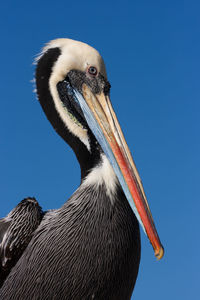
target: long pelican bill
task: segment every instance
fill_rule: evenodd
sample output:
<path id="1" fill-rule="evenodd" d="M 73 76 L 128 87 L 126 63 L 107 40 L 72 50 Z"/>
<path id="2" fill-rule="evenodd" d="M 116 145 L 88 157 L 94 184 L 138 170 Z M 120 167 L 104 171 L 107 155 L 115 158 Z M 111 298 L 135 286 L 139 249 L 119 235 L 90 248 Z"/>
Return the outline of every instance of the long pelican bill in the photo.
<path id="1" fill-rule="evenodd" d="M 82 85 L 82 96 L 79 92 L 75 91 L 75 95 L 80 105 L 84 115 L 90 128 L 93 132 L 111 164 L 116 174 L 124 192 L 130 205 L 138 220 L 148 237 L 153 247 L 157 259 L 161 259 L 164 254 L 164 250 L 160 241 L 150 210 L 144 191 L 141 180 L 133 160 L 116 116 L 111 104 L 109 97 L 102 92 L 101 94 L 93 94 L 90 88 L 85 84 Z"/>

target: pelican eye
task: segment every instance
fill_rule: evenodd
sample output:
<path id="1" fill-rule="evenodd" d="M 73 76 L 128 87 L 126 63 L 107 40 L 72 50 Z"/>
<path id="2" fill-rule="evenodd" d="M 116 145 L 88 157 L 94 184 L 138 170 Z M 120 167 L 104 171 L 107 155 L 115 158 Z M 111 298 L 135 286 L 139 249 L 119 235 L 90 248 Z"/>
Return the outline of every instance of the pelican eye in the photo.
<path id="1" fill-rule="evenodd" d="M 87 71 L 90 75 L 95 76 L 96 76 L 98 72 L 97 71 L 96 67 L 92 66 L 90 66 Z"/>

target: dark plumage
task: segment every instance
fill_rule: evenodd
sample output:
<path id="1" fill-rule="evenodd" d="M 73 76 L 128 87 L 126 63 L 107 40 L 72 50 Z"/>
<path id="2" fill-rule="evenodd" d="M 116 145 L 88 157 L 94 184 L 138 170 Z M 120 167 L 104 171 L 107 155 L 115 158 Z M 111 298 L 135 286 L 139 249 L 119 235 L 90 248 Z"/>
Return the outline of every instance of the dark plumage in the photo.
<path id="1" fill-rule="evenodd" d="M 0 263 L 1 261 L 0 270 L 0 286 L 2 286 L 4 281 L 21 256 L 30 241 L 32 237 L 34 232 L 40 223 L 42 219 L 43 215 L 41 208 L 35 198 L 29 198 L 24 199 L 4 218 L 0 220 Z"/>
<path id="2" fill-rule="evenodd" d="M 71 198 L 59 209 L 55 211 L 47 213 L 25 251 L 21 259 L 12 271 L 0 292 L 0 299 L 8 300 L 42 299 L 40 300 L 59 299 L 71 299 L 75 300 L 90 299 L 115 300 L 130 299 L 137 275 L 140 257 L 140 238 L 138 224 L 120 188 L 118 190 L 115 204 L 113 207 L 106 197 L 104 186 L 100 186 L 97 190 L 94 186 L 86 189 L 79 188 Z"/>

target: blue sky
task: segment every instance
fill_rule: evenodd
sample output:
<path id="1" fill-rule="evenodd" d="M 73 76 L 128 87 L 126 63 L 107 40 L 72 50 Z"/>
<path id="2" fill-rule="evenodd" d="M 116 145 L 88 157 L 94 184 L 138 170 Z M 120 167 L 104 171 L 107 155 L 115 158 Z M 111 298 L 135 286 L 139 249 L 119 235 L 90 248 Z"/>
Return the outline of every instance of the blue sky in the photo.
<path id="1" fill-rule="evenodd" d="M 150 244 L 142 231 L 142 258 L 138 280 L 134 292 L 134 299 L 170 299 L 195 300 L 199 298 L 200 259 L 199 218 L 200 204 L 199 197 L 200 161 L 199 154 L 200 150 L 199 133 L 200 93 L 199 82 L 200 76 L 200 1 L 138 1 L 40 1 L 8 1 L 1 4 L 0 17 L 1 57 L 1 81 L 0 86 L 1 96 L 0 139 L 0 186 L 1 196 L 0 217 L 4 216 L 25 196 L 35 196 L 44 209 L 60 207 L 79 185 L 80 173 L 78 164 L 72 151 L 54 131 L 45 117 L 33 91 L 32 79 L 34 72 L 33 59 L 45 43 L 54 38 L 66 37 L 83 41 L 97 48 L 104 58 L 107 68 L 108 76 L 112 86 L 111 99 L 142 178 L 148 199 L 165 251 L 165 256 L 162 261 L 156 261 Z"/>

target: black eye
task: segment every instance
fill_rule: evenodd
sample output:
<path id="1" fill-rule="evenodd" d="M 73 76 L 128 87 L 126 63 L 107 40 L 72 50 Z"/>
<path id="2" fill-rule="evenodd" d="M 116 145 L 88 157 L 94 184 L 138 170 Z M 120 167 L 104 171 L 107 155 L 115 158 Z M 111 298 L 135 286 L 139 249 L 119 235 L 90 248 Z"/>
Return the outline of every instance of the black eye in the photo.
<path id="1" fill-rule="evenodd" d="M 88 71 L 89 74 L 93 76 L 96 76 L 97 75 L 97 71 L 96 67 L 92 66 L 90 66 L 87 71 Z"/>

